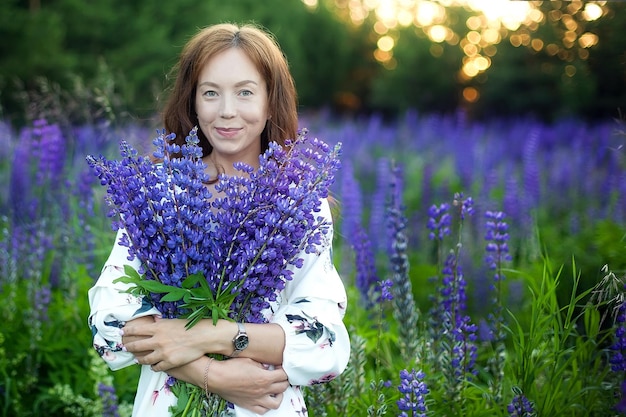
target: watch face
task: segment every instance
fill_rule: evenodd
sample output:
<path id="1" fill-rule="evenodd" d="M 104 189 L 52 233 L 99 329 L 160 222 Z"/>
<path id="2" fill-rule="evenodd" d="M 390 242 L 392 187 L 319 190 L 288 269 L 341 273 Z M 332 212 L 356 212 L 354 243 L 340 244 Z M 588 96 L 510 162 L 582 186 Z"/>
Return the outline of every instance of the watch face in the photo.
<path id="1" fill-rule="evenodd" d="M 248 345 L 248 336 L 246 335 L 239 335 L 235 338 L 234 343 L 234 345 L 236 350 L 244 350 Z"/>

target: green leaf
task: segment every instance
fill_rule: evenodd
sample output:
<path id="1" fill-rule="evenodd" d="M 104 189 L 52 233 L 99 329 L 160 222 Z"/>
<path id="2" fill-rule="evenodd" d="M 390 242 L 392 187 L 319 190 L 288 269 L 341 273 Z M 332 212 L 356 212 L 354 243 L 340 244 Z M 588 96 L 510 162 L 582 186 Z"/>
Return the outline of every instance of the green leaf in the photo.
<path id="1" fill-rule="evenodd" d="M 168 293 L 161 298 L 162 303 L 163 302 L 175 302 L 181 300 L 187 293 L 188 292 L 183 289 L 179 289 L 181 290 L 173 290 Z"/>
<path id="2" fill-rule="evenodd" d="M 188 289 L 192 288 L 198 284 L 201 284 L 202 281 L 206 282 L 204 278 L 201 273 L 197 273 L 189 276 L 182 282 L 181 286 L 184 288 Z"/>
<path id="3" fill-rule="evenodd" d="M 166 285 L 154 280 L 143 280 L 137 285 L 153 293 L 168 293 L 173 290 L 179 290 L 179 288 L 177 287 Z"/>
<path id="4" fill-rule="evenodd" d="M 140 275 L 137 270 L 135 270 L 132 266 L 128 265 L 124 265 L 124 271 L 126 275 L 132 279 L 139 280 L 143 279 L 142 278 Z"/>

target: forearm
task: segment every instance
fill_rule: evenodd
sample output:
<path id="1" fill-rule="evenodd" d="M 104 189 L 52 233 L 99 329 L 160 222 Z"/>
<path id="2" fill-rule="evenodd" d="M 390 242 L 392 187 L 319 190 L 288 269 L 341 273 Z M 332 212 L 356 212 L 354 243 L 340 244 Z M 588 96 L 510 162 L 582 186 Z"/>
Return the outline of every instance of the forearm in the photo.
<path id="1" fill-rule="evenodd" d="M 125 341 L 125 347 L 128 351 L 138 355 L 137 360 L 142 364 L 151 365 L 155 371 L 166 371 L 180 366 L 200 358 L 207 354 L 215 354 L 227 356 L 233 355 L 234 349 L 233 340 L 238 331 L 238 327 L 236 323 L 225 320 L 219 320 L 215 326 L 210 319 L 202 320 L 191 328 L 186 328 L 187 321 L 183 319 L 157 319 L 152 323 L 144 321 L 129 321 L 122 330 Z M 249 346 L 242 351 L 239 357 L 252 359 L 260 363 L 275 365 L 281 365 L 283 360 L 283 352 L 285 348 L 285 335 L 281 326 L 274 324 L 251 324 L 245 323 L 249 339 Z"/>
<path id="2" fill-rule="evenodd" d="M 205 372 L 209 363 L 215 361 L 206 356 L 179 367 L 173 368 L 167 371 L 168 374 L 177 379 L 186 382 L 193 384 L 204 389 L 208 387 L 205 387 L 204 378 Z"/>
<path id="3" fill-rule="evenodd" d="M 284 392 L 289 386 L 287 376 L 281 367 L 269 367 L 247 358 L 234 358 L 221 361 L 211 359 L 205 356 L 185 365 L 169 370 L 168 374 L 178 379 L 195 385 L 206 391 L 213 393 L 234 404 L 258 414 L 263 414 L 270 409 L 276 409 L 280 406 Z"/>
<path id="4" fill-rule="evenodd" d="M 244 324 L 249 340 L 249 346 L 239 354 L 238 357 L 249 358 L 261 363 L 276 365 L 282 364 L 285 345 L 285 336 L 282 327 L 276 324 L 268 323 L 261 324 L 251 323 Z M 197 342 L 206 347 L 206 353 L 222 354 L 230 357 L 234 351 L 233 340 L 238 330 L 237 323 L 221 320 L 214 326 L 211 320 L 204 320 L 198 325 Z"/>

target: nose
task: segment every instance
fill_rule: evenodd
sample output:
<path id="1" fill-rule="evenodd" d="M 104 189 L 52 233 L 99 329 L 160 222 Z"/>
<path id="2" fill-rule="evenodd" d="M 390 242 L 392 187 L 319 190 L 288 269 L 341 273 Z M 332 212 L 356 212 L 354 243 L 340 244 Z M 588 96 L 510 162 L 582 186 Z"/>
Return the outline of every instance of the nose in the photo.
<path id="1" fill-rule="evenodd" d="M 220 117 L 228 119 L 235 117 L 236 113 L 236 108 L 235 103 L 233 98 L 226 96 L 221 99 L 220 113 Z"/>

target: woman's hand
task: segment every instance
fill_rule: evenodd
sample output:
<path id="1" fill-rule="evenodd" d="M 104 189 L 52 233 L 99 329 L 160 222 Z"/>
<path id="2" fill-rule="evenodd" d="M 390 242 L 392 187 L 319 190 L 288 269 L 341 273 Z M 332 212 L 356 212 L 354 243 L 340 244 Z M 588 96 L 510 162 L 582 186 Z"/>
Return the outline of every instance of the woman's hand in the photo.
<path id="1" fill-rule="evenodd" d="M 283 398 L 283 393 L 289 386 L 287 375 L 280 366 L 271 368 L 248 358 L 234 358 L 222 361 L 215 360 L 210 364 L 207 375 L 207 387 L 209 391 L 214 393 L 238 406 L 249 410 L 257 414 L 264 414 L 271 410 L 279 408 Z M 168 373 L 175 378 L 196 384 L 204 389 L 204 375 L 209 359 L 205 357 L 179 368 L 171 369 Z"/>
<path id="2" fill-rule="evenodd" d="M 132 324 L 134 326 L 140 326 L 154 323 L 155 319 L 153 316 L 144 316 L 132 320 L 127 322 L 126 325 Z M 148 336 L 136 336 L 124 334 L 122 337 L 122 343 L 126 348 L 126 344 L 130 344 L 133 342 L 146 339 Z M 138 359 L 152 352 L 149 350 L 147 351 L 129 351 Z"/>
<path id="3" fill-rule="evenodd" d="M 187 321 L 180 319 L 164 319 L 157 317 L 148 317 L 144 317 L 127 322 L 123 329 L 123 343 L 126 350 L 134 354 L 139 364 L 150 365 L 153 371 L 166 371 L 172 368 L 179 367 L 202 357 L 205 353 L 194 340 L 191 332 L 185 328 Z"/>

